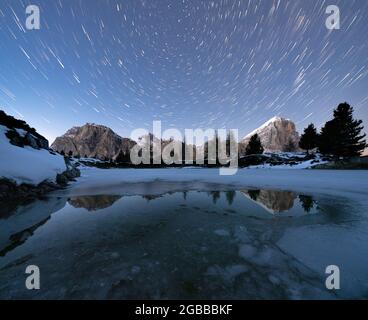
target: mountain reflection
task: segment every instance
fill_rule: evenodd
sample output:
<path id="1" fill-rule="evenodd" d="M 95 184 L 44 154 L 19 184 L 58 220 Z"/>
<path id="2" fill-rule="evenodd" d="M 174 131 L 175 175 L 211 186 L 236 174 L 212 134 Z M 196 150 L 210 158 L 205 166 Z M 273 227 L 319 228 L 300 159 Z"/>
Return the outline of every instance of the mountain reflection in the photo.
<path id="1" fill-rule="evenodd" d="M 314 201 L 312 197 L 304 195 L 298 195 L 294 192 L 285 191 L 265 190 L 244 190 L 240 193 L 248 198 L 258 203 L 272 213 L 279 213 L 287 211 L 293 207 L 297 198 L 305 212 L 310 212 L 314 205 Z"/>
<path id="2" fill-rule="evenodd" d="M 107 208 L 111 206 L 117 201 L 122 198 L 122 196 L 114 195 L 95 195 L 91 196 L 83 196 L 73 197 L 68 200 L 68 203 L 75 208 L 84 208 L 88 210 L 89 211 L 95 211 Z"/>
<path id="3" fill-rule="evenodd" d="M 142 197 L 142 198 L 148 201 L 148 202 L 162 197 L 162 195 L 144 195 L 140 197 Z"/>

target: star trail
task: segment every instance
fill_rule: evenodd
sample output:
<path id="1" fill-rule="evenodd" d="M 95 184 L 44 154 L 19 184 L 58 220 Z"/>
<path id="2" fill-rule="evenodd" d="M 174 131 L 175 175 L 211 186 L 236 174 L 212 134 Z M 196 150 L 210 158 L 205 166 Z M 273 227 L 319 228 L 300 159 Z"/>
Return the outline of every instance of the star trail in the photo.
<path id="1" fill-rule="evenodd" d="M 368 124 L 368 1 L 362 0 L 327 1 L 313 0 L 260 0 L 219 0 L 215 1 L 185 0 L 125 0 L 65 0 L 45 1 L 2 0 L 0 6 L 0 108 L 13 115 L 24 119 L 51 140 L 73 126 L 92 122 L 109 126 L 122 136 L 129 136 L 132 130 L 140 127 L 150 129 L 154 120 L 161 120 L 164 128 L 238 128 L 241 137 L 254 129 L 270 118 L 277 115 L 293 119 L 299 131 L 313 121 L 318 127 L 331 117 L 332 110 L 341 102 L 347 101 L 356 109 L 356 116 Z M 26 30 L 26 7 L 31 4 L 40 6 L 41 30 Z M 341 14 L 340 30 L 326 29 L 326 7 L 331 4 L 338 5 Z"/>

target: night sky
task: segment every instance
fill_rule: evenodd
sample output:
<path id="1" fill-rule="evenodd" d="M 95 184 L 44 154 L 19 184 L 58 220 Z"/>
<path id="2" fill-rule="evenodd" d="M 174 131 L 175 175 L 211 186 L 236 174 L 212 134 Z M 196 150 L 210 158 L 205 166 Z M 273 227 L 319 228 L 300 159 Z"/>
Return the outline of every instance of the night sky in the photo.
<path id="1" fill-rule="evenodd" d="M 190 1 L 184 0 L 43 0 L 0 0 L 0 109 L 25 120 L 52 141 L 71 127 L 91 122 L 107 125 L 121 135 L 127 137 L 134 128 L 151 128 L 153 120 L 162 120 L 164 128 L 238 128 L 241 137 L 277 114 L 292 119 L 300 131 L 312 121 L 318 126 L 331 117 L 332 109 L 345 100 L 354 106 L 356 117 L 362 119 L 368 132 L 368 0 L 321 1 L 313 0 L 239 0 Z M 38 5 L 41 10 L 41 29 L 28 31 L 25 27 L 26 14 L 25 9 L 28 4 Z M 341 15 L 341 29 L 332 31 L 325 27 L 326 7 L 331 4 L 339 5 Z"/>

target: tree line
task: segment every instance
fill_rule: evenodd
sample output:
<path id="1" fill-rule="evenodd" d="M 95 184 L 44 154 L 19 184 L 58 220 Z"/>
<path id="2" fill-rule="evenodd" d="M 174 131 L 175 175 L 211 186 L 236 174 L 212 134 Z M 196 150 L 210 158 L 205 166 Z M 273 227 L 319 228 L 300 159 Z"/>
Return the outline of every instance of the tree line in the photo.
<path id="1" fill-rule="evenodd" d="M 325 155 L 330 155 L 336 157 L 350 158 L 351 157 L 360 156 L 361 153 L 367 146 L 365 139 L 366 135 L 362 133 L 363 128 L 362 121 L 354 119 L 353 115 L 354 109 L 346 102 L 338 105 L 338 106 L 333 112 L 333 120 L 327 121 L 318 133 L 313 123 L 306 128 L 301 136 L 299 144 L 300 148 L 305 149 L 308 154 L 310 150 L 316 149 L 321 153 Z"/>
<path id="2" fill-rule="evenodd" d="M 312 149 L 324 155 L 347 158 L 359 156 L 364 149 L 368 146 L 365 140 L 366 134 L 362 133 L 363 128 L 362 120 L 355 120 L 353 116 L 354 110 L 347 102 L 339 104 L 333 112 L 333 119 L 327 121 L 318 133 L 316 127 L 312 123 L 305 128 L 299 142 L 299 147 L 307 152 L 307 155 Z M 260 138 L 257 133 L 251 137 L 246 149 L 246 155 L 252 155 L 263 154 L 264 150 Z M 216 157 L 216 165 L 219 165 L 218 154 L 214 155 L 209 155 L 209 145 L 210 141 L 206 141 L 204 145 L 204 154 L 205 162 L 208 163 L 211 157 Z M 196 147 L 192 145 L 187 145 L 185 138 L 182 144 L 183 165 L 185 165 L 184 156 L 191 147 L 195 159 L 196 157 Z M 230 148 L 231 142 L 236 143 L 234 136 L 230 133 L 227 134 L 225 146 L 225 152 L 226 156 L 230 156 Z M 114 161 L 118 163 L 130 163 L 130 154 L 121 152 Z M 215 135 L 211 142 L 215 144 L 215 150 L 219 150 L 220 146 L 218 133 L 215 130 Z M 153 137 L 150 136 L 151 156 L 153 159 L 152 145 L 153 147 Z M 73 155 L 70 150 L 69 157 Z"/>
<path id="3" fill-rule="evenodd" d="M 354 109 L 346 102 L 338 105 L 338 106 L 333 112 L 333 119 L 325 123 L 319 133 L 312 122 L 307 128 L 305 128 L 299 142 L 299 147 L 307 152 L 308 155 L 311 150 L 316 150 L 324 155 L 328 155 L 340 158 L 340 157 L 347 158 L 358 156 L 360 156 L 361 153 L 367 146 L 365 139 L 366 134 L 362 133 L 363 128 L 362 120 L 355 120 L 353 116 Z M 256 134 L 251 137 L 246 150 L 246 155 L 262 154 L 264 150 L 261 143 L 260 137 Z"/>

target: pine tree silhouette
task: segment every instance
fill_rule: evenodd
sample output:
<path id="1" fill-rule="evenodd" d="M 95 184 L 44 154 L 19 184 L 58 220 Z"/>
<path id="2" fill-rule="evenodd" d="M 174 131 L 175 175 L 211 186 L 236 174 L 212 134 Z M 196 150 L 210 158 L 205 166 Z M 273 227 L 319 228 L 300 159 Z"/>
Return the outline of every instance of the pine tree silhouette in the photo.
<path id="1" fill-rule="evenodd" d="M 304 129 L 304 133 L 302 135 L 300 139 L 299 146 L 300 148 L 306 150 L 308 154 L 309 152 L 309 151 L 317 147 L 318 139 L 318 134 L 315 127 L 314 128 L 314 124 L 310 124 L 307 128 Z"/>
<path id="2" fill-rule="evenodd" d="M 248 145 L 246 148 L 246 155 L 252 155 L 259 154 L 263 154 L 264 150 L 259 137 L 258 134 L 256 134 L 251 137 Z"/>
<path id="3" fill-rule="evenodd" d="M 366 142 L 364 139 L 366 135 L 361 133 L 364 127 L 362 125 L 362 120 L 354 120 L 353 115 L 354 109 L 347 103 L 341 103 L 334 111 L 334 118 L 330 121 L 328 121 L 322 129 L 319 141 L 319 149 L 322 154 L 331 154 L 338 157 L 350 157 L 359 156 L 366 146 Z"/>

